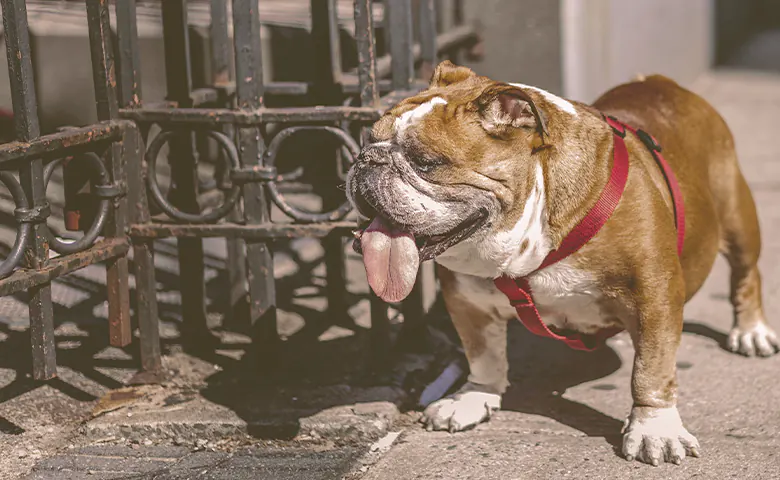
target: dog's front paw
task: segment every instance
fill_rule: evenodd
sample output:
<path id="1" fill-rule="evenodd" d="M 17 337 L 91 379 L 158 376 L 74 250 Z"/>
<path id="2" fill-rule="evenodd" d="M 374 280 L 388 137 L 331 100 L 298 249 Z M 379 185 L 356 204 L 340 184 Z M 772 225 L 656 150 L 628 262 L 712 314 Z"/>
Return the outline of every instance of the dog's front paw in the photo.
<path id="1" fill-rule="evenodd" d="M 683 425 L 676 407 L 666 408 L 634 407 L 624 429 L 623 446 L 623 455 L 630 461 L 634 459 L 656 466 L 665 461 L 679 465 L 686 455 L 698 457 L 700 447 L 697 439 L 687 431 Z"/>
<path id="2" fill-rule="evenodd" d="M 758 322 L 754 326 L 746 328 L 737 326 L 732 329 L 729 335 L 727 347 L 730 351 L 748 356 L 770 356 L 776 354 L 780 345 L 778 338 L 774 330 L 762 322 Z"/>
<path id="3" fill-rule="evenodd" d="M 492 414 L 500 409 L 501 396 L 498 394 L 479 391 L 477 386 L 467 385 L 455 394 L 437 401 L 428 406 L 425 410 L 421 420 L 428 430 L 446 430 L 453 432 L 467 430 L 490 418 Z"/>

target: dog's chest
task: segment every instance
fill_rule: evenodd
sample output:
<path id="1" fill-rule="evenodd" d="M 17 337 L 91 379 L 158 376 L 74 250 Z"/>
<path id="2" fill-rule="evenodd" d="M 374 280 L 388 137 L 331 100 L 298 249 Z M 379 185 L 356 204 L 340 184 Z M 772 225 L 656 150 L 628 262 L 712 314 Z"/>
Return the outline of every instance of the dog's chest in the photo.
<path id="1" fill-rule="evenodd" d="M 529 277 L 533 298 L 543 320 L 546 324 L 557 328 L 574 330 L 584 333 L 592 333 L 616 325 L 616 319 L 609 315 L 604 307 L 602 292 L 590 274 L 561 262 Z M 458 274 L 459 289 L 478 306 L 491 306 L 498 315 L 503 318 L 517 317 L 517 311 L 510 304 L 508 299 L 495 286 L 493 280 Z"/>

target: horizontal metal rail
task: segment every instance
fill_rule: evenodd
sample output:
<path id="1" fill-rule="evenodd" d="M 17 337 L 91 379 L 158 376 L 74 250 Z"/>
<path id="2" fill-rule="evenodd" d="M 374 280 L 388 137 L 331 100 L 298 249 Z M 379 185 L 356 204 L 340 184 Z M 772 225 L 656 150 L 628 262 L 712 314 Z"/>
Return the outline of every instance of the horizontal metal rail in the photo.
<path id="1" fill-rule="evenodd" d="M 228 224 L 204 225 L 161 223 L 139 224 L 131 226 L 129 234 L 134 237 L 158 239 L 173 237 L 214 237 L 241 238 L 253 240 L 263 240 L 308 237 L 321 238 L 331 234 L 336 234 L 346 236 L 352 236 L 352 232 L 357 228 L 356 222 L 342 221 L 338 222 L 327 222 L 307 224 L 294 224 L 270 223 L 250 225 Z"/>
<path id="2" fill-rule="evenodd" d="M 102 143 L 108 143 L 116 141 L 121 138 L 124 127 L 131 123 L 119 120 L 106 122 L 89 126 L 70 129 L 60 132 L 35 138 L 29 141 L 16 141 L 0 145 L 0 169 L 15 168 L 10 166 L 6 167 L 8 163 L 20 160 L 27 160 L 41 157 L 48 154 L 55 154 L 63 156 L 86 149 L 94 149 Z"/>
<path id="3" fill-rule="evenodd" d="M 256 126 L 263 123 L 274 122 L 287 123 L 353 121 L 373 122 L 381 118 L 381 111 L 368 107 L 355 107 L 329 106 L 321 107 L 261 108 L 253 110 L 242 110 L 194 108 L 121 109 L 120 114 L 123 118 L 142 123 L 175 124 L 184 124 L 191 123 L 208 125 L 229 124 L 244 126 Z"/>
<path id="4" fill-rule="evenodd" d="M 0 297 L 26 291 L 31 288 L 48 283 L 55 279 L 91 265 L 123 256 L 129 251 L 129 241 L 125 238 L 112 238 L 98 241 L 92 246 L 78 253 L 65 255 L 51 259 L 46 266 L 40 269 L 18 269 L 7 278 L 0 280 Z"/>

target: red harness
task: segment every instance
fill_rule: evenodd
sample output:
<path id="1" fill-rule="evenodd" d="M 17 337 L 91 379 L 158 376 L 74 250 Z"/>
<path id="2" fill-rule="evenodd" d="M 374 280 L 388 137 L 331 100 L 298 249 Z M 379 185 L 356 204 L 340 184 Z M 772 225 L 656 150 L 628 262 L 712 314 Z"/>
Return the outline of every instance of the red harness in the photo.
<path id="1" fill-rule="evenodd" d="M 661 148 L 654 138 L 642 130 L 635 129 L 607 115 L 605 119 L 613 130 L 613 164 L 609 180 L 596 203 L 581 221 L 564 239 L 558 249 L 550 252 L 536 271 L 543 269 L 573 254 L 593 238 L 608 220 L 617 206 L 624 191 L 628 176 L 629 166 L 628 152 L 624 140 L 627 129 L 636 135 L 648 148 L 664 174 L 667 184 L 672 196 L 677 230 L 677 247 L 678 255 L 682 255 L 685 227 L 683 198 L 676 178 L 670 166 L 661 154 Z M 565 335 L 555 333 L 544 323 L 534 302 L 528 277 L 512 278 L 505 275 L 494 280 L 497 288 L 508 297 L 510 304 L 516 308 L 520 320 L 527 329 L 537 335 L 561 340 L 574 349 L 579 350 L 592 351 L 604 344 L 605 340 L 623 330 L 617 328 L 605 329 L 594 335 L 576 333 Z"/>

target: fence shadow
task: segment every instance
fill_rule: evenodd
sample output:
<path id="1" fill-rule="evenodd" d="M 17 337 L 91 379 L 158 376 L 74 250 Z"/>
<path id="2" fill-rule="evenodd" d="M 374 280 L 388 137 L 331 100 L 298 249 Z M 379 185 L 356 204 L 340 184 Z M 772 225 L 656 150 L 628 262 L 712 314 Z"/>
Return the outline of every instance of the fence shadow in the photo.
<path id="1" fill-rule="evenodd" d="M 200 357 L 221 367 L 220 371 L 206 378 L 200 394 L 208 400 L 233 410 L 250 425 L 250 433 L 259 438 L 289 439 L 300 433 L 301 419 L 330 408 L 376 402 L 390 402 L 406 408 L 410 405 L 399 376 L 392 371 L 378 375 L 367 362 L 371 356 L 368 325 L 359 318 L 368 316 L 368 301 L 365 292 L 346 292 L 351 318 L 334 318 L 326 312 L 323 254 L 305 254 L 292 241 L 274 244 L 275 256 L 296 267 L 276 278 L 281 329 L 285 335 L 272 368 L 276 373 L 271 380 L 260 376 L 252 358 L 246 355 L 247 339 L 220 326 L 218 318 L 213 329 L 220 341 L 213 350 L 201 352 Z M 622 419 L 613 418 L 589 406 L 562 396 L 566 389 L 610 375 L 622 366 L 621 358 L 609 347 L 590 353 L 574 351 L 562 343 L 534 337 L 517 322 L 510 322 L 508 342 L 512 385 L 502 401 L 505 410 L 547 417 L 591 436 L 604 437 L 612 446 L 619 447 Z M 138 367 L 137 343 L 125 349 L 109 348 L 107 321 L 105 317 L 106 286 L 96 273 L 99 267 L 57 279 L 57 286 L 78 293 L 79 301 L 55 304 L 57 358 L 61 371 L 70 373 L 46 384 L 78 402 L 92 403 L 102 391 L 122 387 Z M 0 381 L 0 405 L 41 386 L 30 378 L 30 337 L 23 318 L 4 316 L 0 320 Z M 179 276 L 167 266 L 156 269 L 159 286 L 163 353 L 178 348 L 181 311 L 177 296 Z M 208 272 L 207 289 L 211 314 L 217 316 L 227 280 L 223 257 L 209 253 L 205 261 Z M 431 325 L 458 340 L 440 301 L 427 315 Z M 690 320 L 685 325 L 686 332 L 707 336 L 723 344 L 726 335 Z M 156 251 L 160 265 L 176 265 L 174 244 L 161 243 Z M 25 428 L 0 415 L 0 434 L 23 434 Z M 20 295 L 3 301 L 12 301 L 23 306 L 25 299 Z M 390 361 L 398 361 L 404 352 L 396 351 Z M 620 388 L 606 383 L 598 387 L 603 390 Z M 84 388 L 85 382 L 95 388 Z"/>

